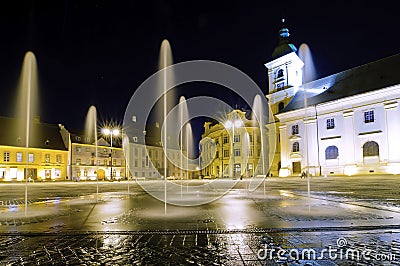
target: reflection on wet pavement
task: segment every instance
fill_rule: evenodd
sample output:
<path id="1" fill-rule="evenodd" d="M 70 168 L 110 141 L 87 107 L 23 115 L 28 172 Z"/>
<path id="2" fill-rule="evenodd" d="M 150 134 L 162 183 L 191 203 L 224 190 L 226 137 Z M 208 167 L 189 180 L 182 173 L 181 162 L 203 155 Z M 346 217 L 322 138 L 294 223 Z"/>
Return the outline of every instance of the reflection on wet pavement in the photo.
<path id="1" fill-rule="evenodd" d="M 54 186 L 50 195 L 46 195 L 45 186 L 36 186 L 38 190 L 33 192 L 27 215 L 22 212 L 23 206 L 17 196 L 4 201 L 10 194 L 0 194 L 0 199 L 6 204 L 0 205 L 0 265 L 56 265 L 60 264 L 83 265 L 140 265 L 144 264 L 199 265 L 307 265 L 311 258 L 303 258 L 297 261 L 287 256 L 283 258 L 275 254 L 269 258 L 260 257 L 260 250 L 267 247 L 285 250 L 295 249 L 302 250 L 311 248 L 319 252 L 328 247 L 338 248 L 338 239 L 343 238 L 347 242 L 340 249 L 355 251 L 372 250 L 372 254 L 392 254 L 391 260 L 355 261 L 337 258 L 333 260 L 326 256 L 313 261 L 311 265 L 400 265 L 400 214 L 394 209 L 386 208 L 388 198 L 394 205 L 397 200 L 391 193 L 390 197 L 362 201 L 355 192 L 330 190 L 326 192 L 312 192 L 312 198 L 306 197 L 304 191 L 300 191 L 296 180 L 289 179 L 284 185 L 271 182 L 266 191 L 261 188 L 253 193 L 246 191 L 246 183 L 242 182 L 224 196 L 208 204 L 189 207 L 170 205 L 164 214 L 164 204 L 136 187 L 131 186 L 131 193 L 127 195 L 124 184 L 103 184 L 98 199 L 93 193 L 93 185 L 60 184 L 60 194 Z M 373 198 L 371 193 L 360 189 L 365 199 Z M 205 192 L 198 197 L 209 197 Z"/>
<path id="2" fill-rule="evenodd" d="M 0 236 L 0 263 L 7 265 L 138 265 L 307 265 L 308 259 L 314 258 L 311 265 L 363 265 L 399 265 L 400 251 L 399 232 L 378 231 L 328 232 L 303 232 L 299 231 L 285 232 L 273 232 L 265 234 L 255 233 L 234 233 L 220 234 L 194 233 L 190 234 L 165 232 L 160 231 L 146 233 L 103 233 L 99 232 L 95 233 L 47 234 L 19 234 L 4 236 Z M 316 252 L 315 257 L 303 258 L 297 261 L 289 257 L 287 253 L 300 250 L 312 249 Z M 369 250 L 369 261 L 361 257 L 357 260 L 349 260 L 344 257 L 345 249 L 353 252 Z M 280 255 L 274 254 L 270 257 L 264 257 L 260 251 L 268 247 L 283 251 Z M 388 255 L 387 260 L 382 262 L 373 259 L 377 254 Z M 322 250 L 329 248 L 336 251 L 333 255 L 323 254 Z M 339 246 L 338 237 L 347 242 L 345 246 Z M 336 256 L 334 260 L 330 259 L 334 255 Z"/>

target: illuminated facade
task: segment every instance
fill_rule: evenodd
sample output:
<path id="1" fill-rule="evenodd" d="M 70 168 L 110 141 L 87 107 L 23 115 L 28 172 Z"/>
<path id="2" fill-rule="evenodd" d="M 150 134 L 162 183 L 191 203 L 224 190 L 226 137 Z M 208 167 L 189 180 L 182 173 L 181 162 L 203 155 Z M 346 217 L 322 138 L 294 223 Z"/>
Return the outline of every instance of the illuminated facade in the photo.
<path id="1" fill-rule="evenodd" d="M 303 73 L 302 69 L 304 64 L 297 55 L 295 49 L 289 49 L 287 35 L 282 35 L 283 28 L 280 33 L 280 38 L 286 40 L 279 44 L 287 47 L 282 53 L 275 54 L 276 58 L 267 64 L 269 80 L 269 92 L 267 96 L 271 108 L 276 118 L 276 124 L 280 134 L 277 151 L 274 162 L 279 176 L 299 175 L 307 171 L 312 175 L 346 175 L 369 174 L 400 174 L 400 139 L 397 135 L 400 129 L 400 109 L 398 103 L 400 99 L 400 55 L 395 55 L 323 78 L 306 83 L 302 82 Z"/>
<path id="2" fill-rule="evenodd" d="M 26 175 L 29 181 L 46 181 L 67 180 L 68 151 L 65 140 L 62 137 L 61 132 L 64 126 L 42 123 L 38 121 L 32 122 L 31 130 L 32 134 L 30 140 L 28 150 L 26 147 L 23 134 L 19 134 L 17 119 L 12 118 L 0 117 L 0 126 L 4 129 L 0 135 L 0 154 L 2 158 L 0 158 L 0 181 L 24 181 Z"/>
<path id="3" fill-rule="evenodd" d="M 129 146 L 127 159 L 129 163 L 129 168 L 132 178 L 137 179 L 161 179 L 164 174 L 164 152 L 162 147 L 160 146 L 145 145 L 137 143 L 130 143 Z M 180 168 L 169 160 L 168 159 L 167 166 L 167 177 L 171 179 L 187 179 L 187 175 L 186 171 L 182 171 L 182 177 L 181 174 Z M 168 150 L 168 158 L 171 158 L 171 160 L 177 162 L 179 159 L 180 153 L 178 151 Z"/>
<path id="4" fill-rule="evenodd" d="M 72 179 L 77 181 L 92 180 L 116 180 L 125 179 L 126 175 L 125 158 L 123 150 L 120 143 L 114 139 L 113 142 L 113 148 L 104 138 L 100 138 L 97 143 L 97 148 L 96 150 L 95 139 L 86 137 L 84 134 L 71 134 L 70 162 L 71 162 L 69 169 Z"/>
<path id="5" fill-rule="evenodd" d="M 235 110 L 227 115 L 227 124 L 207 122 L 204 125 L 204 132 L 200 141 L 201 151 L 200 155 L 202 174 L 207 178 L 221 178 L 226 177 L 245 178 L 263 174 L 260 157 L 261 155 L 261 139 L 260 130 L 258 124 L 253 121 L 246 118 L 246 113 L 239 110 Z"/>
<path id="6" fill-rule="evenodd" d="M 128 168 L 130 175 L 133 179 L 148 179 L 159 180 L 163 178 L 165 172 L 164 159 L 164 151 L 162 146 L 160 129 L 157 122 L 157 126 L 151 127 L 147 127 L 145 134 L 138 136 L 131 136 L 131 140 L 125 140 L 124 142 L 126 153 L 126 157 Z M 187 172 L 183 170 L 179 167 L 179 163 L 181 154 L 179 150 L 167 150 L 167 168 L 166 170 L 168 179 L 191 179 L 195 177 L 195 170 Z"/>

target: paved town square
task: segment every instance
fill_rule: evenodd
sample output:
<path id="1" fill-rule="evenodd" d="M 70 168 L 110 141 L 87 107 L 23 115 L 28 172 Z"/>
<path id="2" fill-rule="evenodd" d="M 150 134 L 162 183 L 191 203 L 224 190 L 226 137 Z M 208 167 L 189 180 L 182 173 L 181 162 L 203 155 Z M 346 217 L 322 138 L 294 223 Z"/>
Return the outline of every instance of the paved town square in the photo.
<path id="1" fill-rule="evenodd" d="M 0 184 L 1 193 L 0 260 L 1 265 L 58 265 L 59 263 L 73 265 L 173 265 L 394 265 L 400 265 L 400 183 L 396 175 L 388 176 L 371 175 L 367 176 L 310 177 L 310 197 L 308 197 L 308 179 L 268 177 L 254 192 L 248 191 L 248 180 L 208 180 L 170 181 L 182 186 L 182 193 L 186 193 L 187 186 L 198 186 L 204 183 L 235 182 L 234 188 L 218 199 L 207 204 L 187 207 L 167 205 L 151 196 L 134 181 L 108 182 L 37 182 L 28 184 L 29 202 L 26 209 L 24 203 L 25 183 L 12 183 Z M 206 192 L 190 195 L 196 197 L 207 197 Z M 164 181 L 145 181 L 157 183 Z"/>

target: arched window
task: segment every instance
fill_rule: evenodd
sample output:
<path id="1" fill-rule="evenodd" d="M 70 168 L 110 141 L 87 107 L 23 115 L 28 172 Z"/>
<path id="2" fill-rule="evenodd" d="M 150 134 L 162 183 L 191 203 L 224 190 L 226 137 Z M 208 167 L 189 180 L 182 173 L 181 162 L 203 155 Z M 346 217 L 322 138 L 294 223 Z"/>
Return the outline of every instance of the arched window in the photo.
<path id="1" fill-rule="evenodd" d="M 379 146 L 376 142 L 372 141 L 367 141 L 363 146 L 363 157 L 372 156 L 379 156 Z"/>
<path id="2" fill-rule="evenodd" d="M 280 68 L 277 72 L 277 76 L 275 77 L 280 78 L 284 76 L 284 71 L 281 69 Z"/>
<path id="3" fill-rule="evenodd" d="M 325 151 L 325 159 L 337 159 L 338 155 L 338 148 L 335 146 L 328 146 Z"/>
<path id="4" fill-rule="evenodd" d="M 294 142 L 292 146 L 292 152 L 298 152 L 299 150 L 299 142 Z"/>
<path id="5" fill-rule="evenodd" d="M 278 110 L 279 112 L 284 109 L 284 102 L 280 102 L 278 105 Z"/>

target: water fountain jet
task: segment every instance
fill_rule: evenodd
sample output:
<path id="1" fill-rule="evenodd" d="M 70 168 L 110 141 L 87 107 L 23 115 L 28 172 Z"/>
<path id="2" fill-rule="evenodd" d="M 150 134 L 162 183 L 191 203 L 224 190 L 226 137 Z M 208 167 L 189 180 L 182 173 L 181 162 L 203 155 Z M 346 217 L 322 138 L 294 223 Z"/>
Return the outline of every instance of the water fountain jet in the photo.
<path id="1" fill-rule="evenodd" d="M 167 131 L 168 133 L 166 121 L 167 113 L 167 99 L 168 83 L 171 82 L 171 77 L 168 72 L 167 67 L 173 64 L 172 57 L 172 53 L 170 45 L 168 40 L 164 39 L 161 45 L 160 51 L 159 64 L 159 69 L 163 71 L 160 82 L 160 86 L 162 90 L 163 94 L 163 123 L 164 129 L 162 138 L 162 142 L 164 150 L 164 205 L 164 211 L 166 215 L 167 209 L 167 168 L 168 165 L 167 160 Z"/>
<path id="2" fill-rule="evenodd" d="M 97 110 L 96 108 L 93 104 L 89 109 L 86 117 L 85 126 L 85 137 L 90 140 L 90 143 L 94 138 L 95 151 L 94 166 L 97 166 L 98 152 L 98 145 L 97 140 L 98 142 L 97 129 Z M 96 203 L 98 200 L 99 187 L 98 184 L 98 176 L 96 176 Z M 97 168 L 96 171 L 98 170 Z"/>
<path id="3" fill-rule="evenodd" d="M 33 122 L 34 118 L 37 114 L 37 102 L 38 88 L 37 65 L 35 55 L 29 50 L 24 57 L 18 88 L 19 93 L 18 98 L 18 108 L 17 112 L 18 128 L 18 133 L 21 140 L 25 140 L 26 156 L 26 166 L 24 175 L 25 183 L 25 214 L 27 214 L 28 196 L 29 162 L 29 148 L 31 139 L 34 134 L 33 130 Z"/>
<path id="4" fill-rule="evenodd" d="M 300 45 L 299 50 L 299 58 L 303 61 L 304 65 L 303 70 L 303 83 L 307 83 L 317 79 L 317 75 L 310 49 L 308 45 L 304 43 Z"/>

